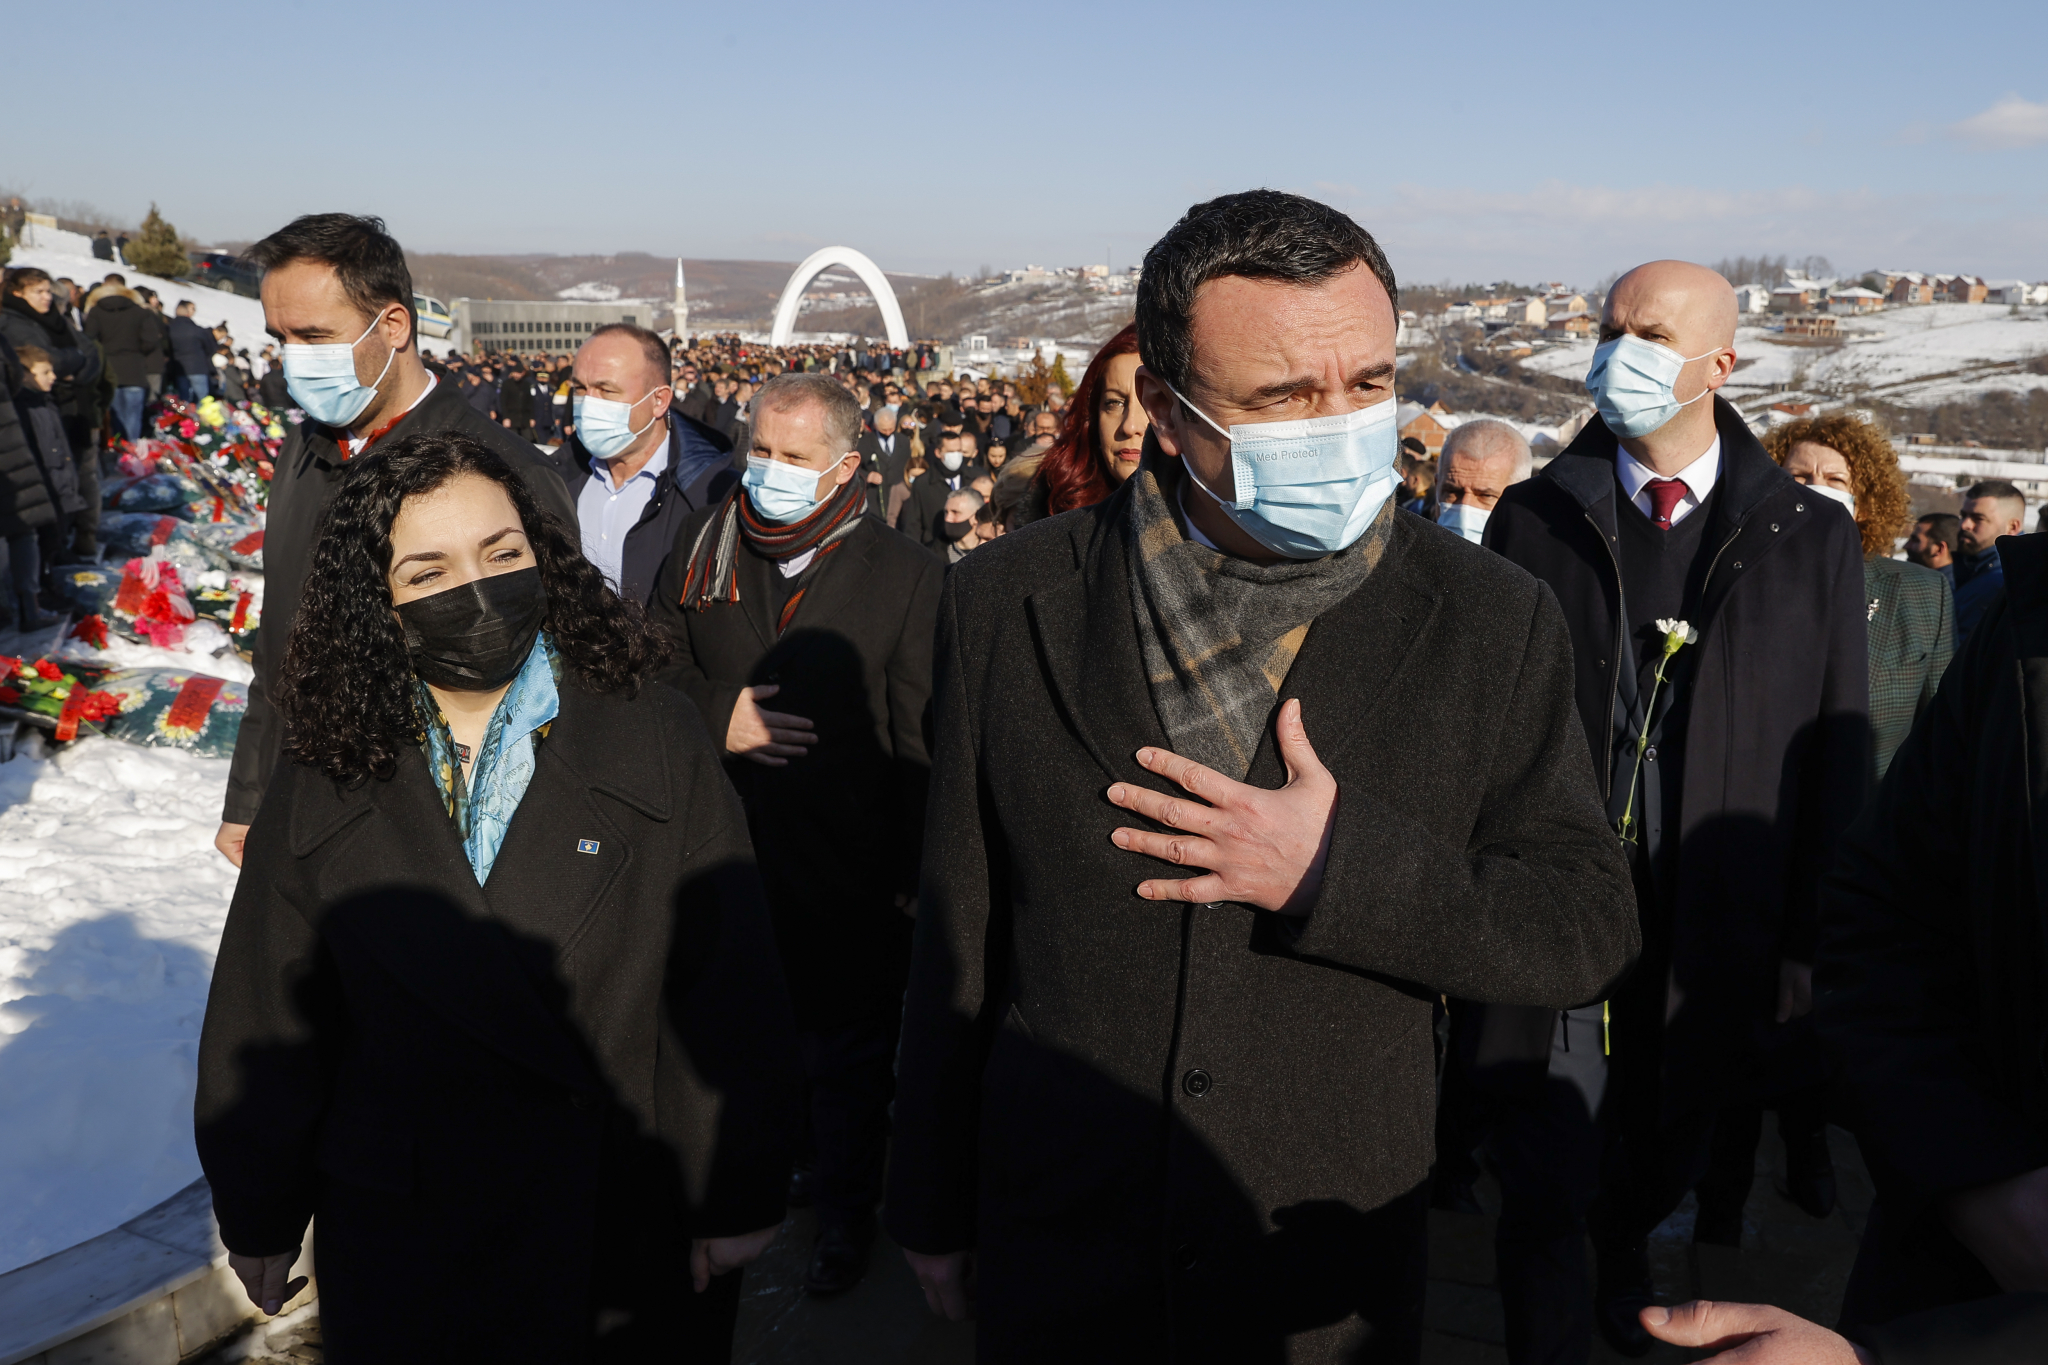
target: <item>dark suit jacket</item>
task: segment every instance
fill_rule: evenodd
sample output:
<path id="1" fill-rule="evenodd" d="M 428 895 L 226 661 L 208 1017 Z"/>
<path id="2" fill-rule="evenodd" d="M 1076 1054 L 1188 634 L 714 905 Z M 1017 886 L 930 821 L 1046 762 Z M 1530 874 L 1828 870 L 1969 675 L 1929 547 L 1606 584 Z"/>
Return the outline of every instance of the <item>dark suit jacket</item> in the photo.
<path id="1" fill-rule="evenodd" d="M 1867 557 L 1864 566 L 1865 589 L 1869 605 L 1868 630 L 1870 706 L 1873 737 L 1873 790 L 1920 713 L 1931 702 L 1954 651 L 1954 597 L 1943 575 L 1932 569 L 1879 555 Z"/>
<path id="2" fill-rule="evenodd" d="M 1627 870 L 1599 807 L 1571 699 L 1570 642 L 1553 595 L 1524 573 L 1435 526 L 1398 514 L 1383 562 L 1357 591 L 1313 623 L 1281 694 L 1302 699 L 1308 736 L 1340 784 L 1323 889 L 1298 936 L 1276 916 L 1235 904 L 1179 905 L 1139 900 L 1140 880 L 1185 871 L 1115 848 L 1110 832 L 1141 821 L 1105 800 L 1112 781 L 1165 787 L 1135 761 L 1140 746 L 1170 747 L 1151 703 L 1135 627 L 1122 524 L 1135 480 L 1099 505 L 1034 523 L 976 550 L 949 575 L 941 605 L 934 697 L 935 750 L 922 893 L 900 1059 L 887 1220 L 899 1244 L 926 1253 L 978 1247 L 982 1337 L 1101 1360 L 1107 1319 L 1151 1358 L 1241 1360 L 1292 1359 L 1334 1359 L 1357 1340 L 1361 1308 L 1399 1338 L 1404 1315 L 1419 1333 L 1423 1223 L 1416 1201 L 1431 1160 L 1435 1102 L 1432 1009 L 1440 991 L 1555 1008 L 1598 996 L 1633 959 L 1638 936 Z M 1269 729 L 1247 780 L 1268 789 L 1286 781 Z"/>
<path id="3" fill-rule="evenodd" d="M 240 824 L 252 823 L 282 746 L 282 726 L 270 697 L 311 563 L 317 529 L 346 461 L 336 433 L 309 418 L 289 430 L 274 466 L 263 547 L 265 583 L 264 608 L 253 649 L 254 677 L 231 768 L 222 820 Z M 557 472 L 532 444 L 486 418 L 465 402 L 456 385 L 442 380 L 380 440 L 381 445 L 415 434 L 454 431 L 469 435 L 504 458 L 574 540 L 577 517 Z"/>
<path id="4" fill-rule="evenodd" d="M 909 457 L 911 441 L 910 433 L 900 429 L 889 439 L 891 448 L 884 452 L 882 440 L 874 431 L 863 431 L 856 448 L 862 457 L 861 477 L 865 478 L 870 472 L 882 475 L 881 484 L 869 484 L 869 513 L 878 516 L 886 516 L 888 490 L 900 483 Z"/>
<path id="5" fill-rule="evenodd" d="M 243 1255 L 276 1254 L 297 1245 L 317 1216 L 323 1324 L 332 1358 L 404 1362 L 461 1359 L 547 1363 L 588 1358 L 594 1306 L 632 1310 L 658 1335 L 687 1276 L 688 1238 L 739 1234 L 779 1222 L 801 1113 L 801 1084 L 791 1019 L 741 812 L 694 710 L 668 687 L 648 683 L 636 698 L 588 692 L 572 673 L 486 887 L 479 887 L 418 747 L 403 749 L 393 778 L 344 788 L 297 762 L 278 772 L 255 823 L 214 971 L 200 1051 L 195 1133 L 225 1244 Z M 400 1248 L 433 1249 L 435 1294 L 392 1293 L 392 1257 Z M 644 1288 L 648 1266 L 671 1278 L 658 1291 Z M 481 1311 L 449 1317 L 442 1304 L 459 1299 Z"/>
<path id="6" fill-rule="evenodd" d="M 722 741 L 741 688 L 772 682 L 782 690 L 762 705 L 811 718 L 820 739 L 811 752 L 779 769 L 732 757 L 727 766 L 747 808 L 800 1021 L 809 1029 L 896 1014 L 900 1006 L 911 922 L 895 898 L 916 893 L 928 773 L 923 721 L 930 695 L 932 646 L 943 565 L 877 519 L 866 519 L 818 568 L 788 627 L 777 635 L 776 565 L 741 546 L 738 602 L 685 612 L 678 605 L 689 547 L 712 508 L 682 522 L 655 598 L 655 618 L 679 643 L 668 679 L 696 703 L 711 733 Z"/>
<path id="7" fill-rule="evenodd" d="M 2007 594 L 1993 602 L 1892 762 L 1883 786 L 1852 829 L 1824 887 L 1815 981 L 1817 1026 L 1843 1057 L 1842 1096 L 1879 1191 L 1845 1312 L 1845 1322 L 1873 1321 L 1995 1291 L 1989 1276 L 1947 1231 L 1934 1206 L 1946 1194 L 2048 1166 L 2048 874 L 2048 551 L 2048 538 L 2022 535 L 1999 540 Z"/>
<path id="8" fill-rule="evenodd" d="M 895 522 L 895 528 L 932 551 L 943 552 L 945 543 L 937 530 L 938 523 L 943 518 L 945 501 L 956 489 L 949 484 L 956 481 L 959 489 L 967 488 L 973 479 L 989 472 L 986 465 L 977 460 L 967 461 L 956 474 L 950 473 L 933 457 L 928 457 L 927 471 L 913 479 L 908 486 L 908 497 L 899 510 Z"/>
<path id="9" fill-rule="evenodd" d="M 1659 743 L 1682 752 L 1680 809 L 1661 831 L 1676 850 L 1659 894 L 1669 902 L 1645 913 L 1644 964 L 1613 1002 L 1615 1055 L 1683 1085 L 1665 1091 L 1702 1107 L 1747 1098 L 1768 1080 L 1763 1064 L 1786 1039 L 1774 1022 L 1780 959 L 1812 960 L 1819 878 L 1864 797 L 1869 760 L 1866 616 L 1860 538 L 1845 509 L 1807 492 L 1771 460 L 1735 409 L 1715 399 L 1723 463 L 1706 530 L 1714 559 L 1703 588 L 1699 642 L 1683 649 L 1674 664 L 1691 670 L 1688 719 Z M 1627 797 L 1638 702 L 1615 546 L 1617 533 L 1616 437 L 1597 419 L 1538 475 L 1507 490 L 1486 524 L 1485 545 L 1542 580 L 1557 594 L 1572 633 L 1579 718 L 1614 821 Z M 1654 798 L 1661 788 L 1648 762 L 1639 795 Z M 1646 839 L 1657 833 L 1658 809 L 1645 805 Z"/>

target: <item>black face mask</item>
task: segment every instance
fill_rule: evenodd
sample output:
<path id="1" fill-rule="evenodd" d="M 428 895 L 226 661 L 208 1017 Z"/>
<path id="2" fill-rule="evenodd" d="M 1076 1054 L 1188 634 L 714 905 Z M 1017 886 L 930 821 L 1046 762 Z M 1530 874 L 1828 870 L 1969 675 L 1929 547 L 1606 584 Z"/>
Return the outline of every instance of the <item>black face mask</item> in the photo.
<path id="1" fill-rule="evenodd" d="M 450 691 L 490 691 L 510 683 L 524 665 L 545 617 L 547 600 L 537 567 L 477 579 L 397 607 L 414 673 L 424 682 Z"/>
<path id="2" fill-rule="evenodd" d="M 959 522 L 940 520 L 938 527 L 939 533 L 945 541 L 957 541 L 963 539 L 973 528 L 974 524 L 972 520 Z"/>

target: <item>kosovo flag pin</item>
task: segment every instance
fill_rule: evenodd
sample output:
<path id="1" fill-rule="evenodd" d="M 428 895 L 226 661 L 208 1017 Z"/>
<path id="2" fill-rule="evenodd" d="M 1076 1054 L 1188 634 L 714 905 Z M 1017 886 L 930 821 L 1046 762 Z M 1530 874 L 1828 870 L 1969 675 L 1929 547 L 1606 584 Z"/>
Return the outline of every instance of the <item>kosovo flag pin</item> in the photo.
<path id="1" fill-rule="evenodd" d="M 587 854 L 597 854 L 600 846 L 599 841 L 592 839 L 578 839 L 577 844 L 577 852 Z"/>

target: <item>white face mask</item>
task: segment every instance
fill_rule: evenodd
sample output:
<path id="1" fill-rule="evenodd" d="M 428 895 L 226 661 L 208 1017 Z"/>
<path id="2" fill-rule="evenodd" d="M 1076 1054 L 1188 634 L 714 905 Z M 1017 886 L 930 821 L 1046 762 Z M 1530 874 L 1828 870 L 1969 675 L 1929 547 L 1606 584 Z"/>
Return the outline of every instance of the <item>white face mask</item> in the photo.
<path id="1" fill-rule="evenodd" d="M 1806 485 L 1808 491 L 1830 499 L 1839 503 L 1847 509 L 1853 519 L 1856 509 L 1856 501 L 1854 495 L 1846 491 L 1818 483 Z"/>
<path id="2" fill-rule="evenodd" d="M 1440 506 L 1436 523 L 1478 545 L 1483 539 L 1483 531 L 1490 514 L 1490 510 L 1467 504 L 1446 504 Z"/>
<path id="3" fill-rule="evenodd" d="M 954 451 L 942 452 L 939 458 L 941 463 L 948 472 L 957 472 L 964 462 L 964 456 L 962 452 Z"/>

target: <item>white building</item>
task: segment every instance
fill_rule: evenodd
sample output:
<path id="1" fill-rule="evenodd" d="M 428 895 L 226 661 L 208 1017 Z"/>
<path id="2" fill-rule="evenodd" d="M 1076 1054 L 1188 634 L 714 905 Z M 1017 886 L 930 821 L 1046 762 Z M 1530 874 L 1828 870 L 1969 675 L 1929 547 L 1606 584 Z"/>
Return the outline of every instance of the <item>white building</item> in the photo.
<path id="1" fill-rule="evenodd" d="M 1745 314 L 1769 312 L 1772 291 L 1764 285 L 1751 283 L 1737 286 L 1735 291 L 1740 312 Z"/>

